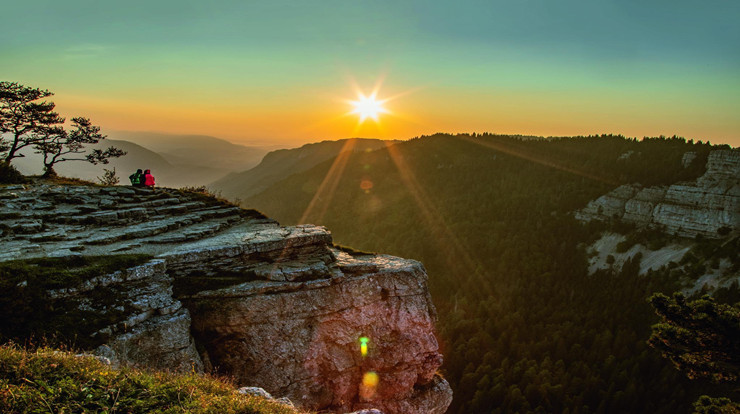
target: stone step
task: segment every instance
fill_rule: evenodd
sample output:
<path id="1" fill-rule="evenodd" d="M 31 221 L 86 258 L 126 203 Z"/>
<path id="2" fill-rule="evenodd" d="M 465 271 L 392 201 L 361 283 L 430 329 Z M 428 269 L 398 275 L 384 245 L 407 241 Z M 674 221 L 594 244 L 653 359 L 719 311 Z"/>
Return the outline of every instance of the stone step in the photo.
<path id="1" fill-rule="evenodd" d="M 331 235 L 324 227 L 310 226 L 301 226 L 282 228 L 273 223 L 253 224 L 242 219 L 239 226 L 199 241 L 183 244 L 159 256 L 167 261 L 168 267 L 176 277 L 186 277 L 195 269 L 202 274 L 214 271 L 243 273 L 259 263 L 266 263 L 279 267 L 271 273 L 269 268 L 263 268 L 261 277 L 276 280 L 296 280 L 316 277 L 320 274 L 326 274 L 326 269 L 317 263 L 329 263 L 335 259 L 327 247 L 331 244 Z M 292 267 L 289 262 L 316 262 L 318 267 L 309 269 Z"/>
<path id="2" fill-rule="evenodd" d="M 226 222 L 208 222 L 206 223 L 200 224 L 179 229 L 177 231 L 166 233 L 143 241 L 145 242 L 155 244 L 180 243 L 189 241 L 198 240 L 214 234 L 223 229 L 228 223 Z"/>
<path id="3" fill-rule="evenodd" d="M 43 228 L 43 224 L 41 220 L 26 220 L 20 221 L 11 222 L 7 227 L 15 233 L 28 234 L 40 232 Z"/>
<path id="4" fill-rule="evenodd" d="M 151 220 L 122 228 L 108 229 L 103 235 L 92 237 L 85 242 L 87 244 L 109 244 L 124 240 L 148 237 L 174 230 L 187 225 L 203 222 L 205 213 L 194 212 L 185 215 L 177 216 L 171 216 L 157 220 Z"/>
<path id="5" fill-rule="evenodd" d="M 70 212 L 66 214 L 62 214 L 53 218 L 49 218 L 49 221 L 59 223 L 82 224 L 129 224 L 133 222 L 138 222 L 148 219 L 148 214 L 146 208 L 137 207 L 135 208 L 113 210 L 97 211 L 87 214 L 77 214 Z"/>
<path id="6" fill-rule="evenodd" d="M 177 223 L 164 221 L 162 221 L 152 223 L 148 222 L 126 227 L 122 229 L 109 229 L 99 236 L 94 236 L 85 241 L 85 244 L 98 245 L 111 244 L 120 241 L 133 239 L 147 237 L 166 232 L 174 228 L 178 227 Z"/>
<path id="7" fill-rule="evenodd" d="M 23 185 L 8 185 L 4 186 L 0 186 L 0 192 L 10 192 L 15 191 L 24 190 L 27 188 Z"/>
<path id="8" fill-rule="evenodd" d="M 206 205 L 202 202 L 188 202 L 186 203 L 181 203 L 151 208 L 153 214 L 160 215 L 171 215 L 177 213 L 182 213 L 197 209 Z"/>

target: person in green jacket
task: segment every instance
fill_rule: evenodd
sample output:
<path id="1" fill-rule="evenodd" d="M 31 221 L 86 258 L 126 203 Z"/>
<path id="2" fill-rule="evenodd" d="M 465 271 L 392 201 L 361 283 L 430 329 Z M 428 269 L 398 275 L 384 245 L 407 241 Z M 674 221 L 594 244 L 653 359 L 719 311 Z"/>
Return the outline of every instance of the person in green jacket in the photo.
<path id="1" fill-rule="evenodd" d="M 139 169 L 129 177 L 132 186 L 139 187 L 143 187 L 144 185 L 144 175 L 142 171 L 142 169 Z"/>

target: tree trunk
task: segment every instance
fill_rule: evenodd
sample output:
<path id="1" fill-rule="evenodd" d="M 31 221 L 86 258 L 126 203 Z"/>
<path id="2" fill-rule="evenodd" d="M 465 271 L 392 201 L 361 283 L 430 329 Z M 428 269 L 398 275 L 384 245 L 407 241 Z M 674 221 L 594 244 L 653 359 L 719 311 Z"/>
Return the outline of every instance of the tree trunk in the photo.
<path id="1" fill-rule="evenodd" d="M 44 178 L 48 178 L 57 177 L 57 174 L 53 168 L 53 166 L 45 166 L 45 171 L 43 175 L 41 176 Z"/>

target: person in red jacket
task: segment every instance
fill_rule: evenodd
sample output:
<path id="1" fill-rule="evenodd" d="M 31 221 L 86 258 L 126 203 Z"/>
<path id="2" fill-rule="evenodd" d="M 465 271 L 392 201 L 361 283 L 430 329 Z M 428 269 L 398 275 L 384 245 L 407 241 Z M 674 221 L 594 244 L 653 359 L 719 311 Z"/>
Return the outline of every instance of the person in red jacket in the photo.
<path id="1" fill-rule="evenodd" d="M 155 183 L 155 179 L 152 174 L 151 174 L 149 169 L 146 169 L 144 173 L 144 185 L 149 188 L 154 189 Z"/>

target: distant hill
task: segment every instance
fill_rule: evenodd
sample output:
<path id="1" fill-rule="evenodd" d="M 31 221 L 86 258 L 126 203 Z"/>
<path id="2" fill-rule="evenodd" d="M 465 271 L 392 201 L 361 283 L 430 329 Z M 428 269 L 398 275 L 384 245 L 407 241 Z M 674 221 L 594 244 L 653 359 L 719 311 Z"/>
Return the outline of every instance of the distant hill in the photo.
<path id="1" fill-rule="evenodd" d="M 396 142 L 373 139 L 354 138 L 334 141 L 324 141 L 316 143 L 307 144 L 299 148 L 278 150 L 268 153 L 259 165 L 247 171 L 230 174 L 210 184 L 209 187 L 220 192 L 223 196 L 233 199 L 244 199 L 254 195 L 268 188 L 275 183 L 291 175 L 306 171 L 323 162 L 333 158 L 345 151 L 360 152 L 376 150 Z"/>
<path id="2" fill-rule="evenodd" d="M 114 146 L 128 152 L 125 156 L 113 160 L 107 165 L 100 164 L 95 165 L 82 161 L 71 161 L 58 164 L 55 169 L 59 175 L 78 178 L 96 182 L 98 177 L 102 176 L 104 168 L 110 169 L 114 168 L 123 185 L 128 183 L 128 176 L 138 169 L 150 169 L 155 177 L 158 185 L 177 188 L 187 186 L 196 186 L 203 185 L 226 174 L 228 170 L 197 165 L 173 165 L 161 155 L 142 146 L 128 141 L 107 139 L 89 148 L 93 149 Z M 42 174 L 41 154 L 34 154 L 32 150 L 23 151 L 24 157 L 13 159 L 13 165 L 26 175 L 35 174 Z"/>
<path id="3" fill-rule="evenodd" d="M 253 167 L 258 164 L 264 155 L 268 152 L 267 148 L 238 145 L 216 137 L 201 135 L 186 135 L 149 132 L 116 131 L 108 134 L 110 138 L 129 141 L 142 146 L 160 154 L 171 164 L 177 166 L 187 166 L 206 167 L 224 171 L 223 175 L 229 172 L 243 171 Z M 212 181 L 219 177 L 214 177 Z"/>

